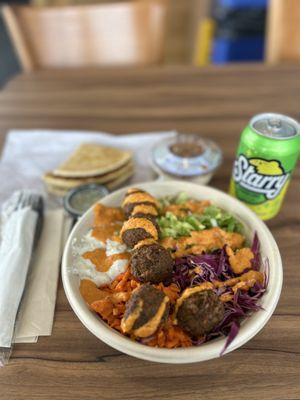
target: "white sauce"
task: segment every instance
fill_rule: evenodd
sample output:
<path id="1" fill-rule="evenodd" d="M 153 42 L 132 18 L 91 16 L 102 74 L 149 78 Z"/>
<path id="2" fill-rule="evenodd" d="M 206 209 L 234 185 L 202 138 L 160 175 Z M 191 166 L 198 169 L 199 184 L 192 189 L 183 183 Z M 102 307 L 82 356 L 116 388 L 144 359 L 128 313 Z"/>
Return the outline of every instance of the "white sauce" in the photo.
<path id="1" fill-rule="evenodd" d="M 106 244 L 91 236 L 92 231 L 89 231 L 80 241 L 74 240 L 72 244 L 74 258 L 75 258 L 72 270 L 72 273 L 78 275 L 80 279 L 89 279 L 95 283 L 98 287 L 105 286 L 111 283 L 117 276 L 126 271 L 128 264 L 128 259 L 122 259 L 114 261 L 109 270 L 105 272 L 99 272 L 91 261 L 82 257 L 83 254 L 88 251 L 92 251 L 98 248 L 102 249 L 106 248 L 106 256 L 111 256 L 111 255 L 124 253 L 127 249 L 126 245 L 107 239 Z"/>
<path id="2" fill-rule="evenodd" d="M 126 259 L 119 259 L 114 262 L 111 267 L 106 273 L 110 278 L 112 282 L 118 275 L 119 275 L 124 272 L 125 272 L 128 265 L 128 260 Z"/>
<path id="3" fill-rule="evenodd" d="M 72 243 L 73 250 L 73 254 L 75 255 L 80 254 L 84 254 L 85 252 L 92 251 L 99 248 L 102 249 L 106 248 L 105 243 L 102 242 L 98 240 L 92 236 L 92 230 L 90 230 L 87 234 L 83 236 L 79 243 L 75 238 Z"/>
<path id="4" fill-rule="evenodd" d="M 127 248 L 126 245 L 118 242 L 107 239 L 106 244 L 106 256 L 112 256 L 110 255 L 118 254 L 126 252 Z"/>
<path id="5" fill-rule="evenodd" d="M 105 286 L 109 284 L 121 273 L 125 272 L 129 261 L 125 259 L 117 260 L 113 263 L 110 269 L 106 272 L 101 272 L 97 271 L 95 267 L 90 260 L 86 260 L 81 257 L 79 257 L 73 269 L 73 273 L 79 276 L 80 279 L 89 279 L 95 283 L 98 287 Z"/>

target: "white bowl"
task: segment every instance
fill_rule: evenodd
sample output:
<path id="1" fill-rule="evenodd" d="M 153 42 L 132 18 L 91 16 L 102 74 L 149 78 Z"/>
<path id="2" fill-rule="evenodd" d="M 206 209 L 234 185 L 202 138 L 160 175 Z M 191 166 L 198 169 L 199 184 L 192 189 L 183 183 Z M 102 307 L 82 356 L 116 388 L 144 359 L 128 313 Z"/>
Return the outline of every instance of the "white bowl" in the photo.
<path id="1" fill-rule="evenodd" d="M 182 190 L 192 197 L 198 199 L 208 199 L 237 217 L 244 225 L 246 229 L 246 236 L 252 239 L 254 232 L 257 232 L 261 246 L 261 252 L 263 259 L 268 258 L 270 267 L 268 288 L 261 299 L 263 309 L 253 314 L 241 324 L 240 330 L 234 341 L 230 344 L 225 353 L 232 351 L 243 345 L 259 332 L 267 322 L 274 311 L 280 296 L 282 284 L 282 264 L 280 254 L 274 238 L 264 223 L 247 207 L 237 200 L 222 192 L 213 188 L 180 181 L 172 181 L 160 182 L 157 181 L 135 185 L 150 192 L 154 196 L 159 197 L 167 195 L 173 195 Z M 219 357 L 227 338 L 221 337 L 196 347 L 173 349 L 164 349 L 149 347 L 131 340 L 111 328 L 99 318 L 97 314 L 90 310 L 82 298 L 79 291 L 79 278 L 70 272 L 73 261 L 73 257 L 71 244 L 74 238 L 80 239 L 91 227 L 93 223 L 93 212 L 90 208 L 77 223 L 72 231 L 65 247 L 62 264 L 62 279 L 66 295 L 75 313 L 88 330 L 108 345 L 122 352 L 141 359 L 166 363 L 188 363 L 197 362 Z M 119 206 L 127 189 L 123 188 L 103 198 L 100 202 L 108 206 Z"/>

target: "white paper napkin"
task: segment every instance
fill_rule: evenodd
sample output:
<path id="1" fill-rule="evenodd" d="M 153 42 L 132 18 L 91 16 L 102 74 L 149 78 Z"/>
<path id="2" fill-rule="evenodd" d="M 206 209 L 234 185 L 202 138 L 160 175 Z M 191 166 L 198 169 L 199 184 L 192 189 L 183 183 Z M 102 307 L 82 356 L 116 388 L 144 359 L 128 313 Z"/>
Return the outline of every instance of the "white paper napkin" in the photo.
<path id="1" fill-rule="evenodd" d="M 151 149 L 157 142 L 176 134 L 176 131 L 156 132 L 144 133 L 116 136 L 104 133 L 96 133 L 81 131 L 59 131 L 37 130 L 12 130 L 8 135 L 6 141 L 0 166 L 0 176 L 7 176 L 10 178 L 1 181 L 0 203 L 15 190 L 31 187 L 40 191 L 44 191 L 44 185 L 41 177 L 45 172 L 53 169 L 70 155 L 78 145 L 84 142 L 100 143 L 104 145 L 117 147 L 130 150 L 134 152 L 134 159 L 136 166 L 134 175 L 131 181 L 131 183 L 152 180 L 155 176 L 149 164 L 149 160 Z M 53 207 L 57 207 L 59 203 L 53 197 L 49 197 L 48 204 Z"/>
<path id="2" fill-rule="evenodd" d="M 2 229 L 2 240 L 0 248 L 0 343 L 0 347 L 10 348 L 12 343 L 16 318 L 17 313 L 25 285 L 27 275 L 31 257 L 35 230 L 37 219 L 37 213 L 28 207 L 23 209 L 14 211 L 4 222 Z"/>
<path id="3" fill-rule="evenodd" d="M 16 335 L 15 342 L 36 342 L 38 336 L 44 336 L 51 335 L 56 298 L 57 287 L 62 247 L 62 239 L 64 216 L 63 210 L 59 209 L 58 210 L 50 211 L 45 214 L 42 234 L 38 245 L 33 257 L 25 293 L 22 302 L 16 328 Z"/>

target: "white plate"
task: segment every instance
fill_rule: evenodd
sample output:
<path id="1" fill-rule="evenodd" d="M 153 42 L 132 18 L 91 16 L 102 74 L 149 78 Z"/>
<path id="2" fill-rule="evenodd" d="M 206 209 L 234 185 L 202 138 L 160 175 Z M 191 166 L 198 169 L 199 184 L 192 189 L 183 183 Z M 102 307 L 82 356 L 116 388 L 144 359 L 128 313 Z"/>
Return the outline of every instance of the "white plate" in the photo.
<path id="1" fill-rule="evenodd" d="M 180 181 L 174 181 L 160 182 L 156 181 L 147 183 L 134 185 L 150 192 L 153 196 L 158 197 L 176 194 L 182 190 L 190 196 L 199 200 L 208 199 L 237 217 L 244 225 L 246 229 L 246 235 L 252 240 L 255 230 L 260 240 L 262 259 L 268 258 L 270 267 L 268 287 L 261 300 L 262 310 L 255 313 L 243 322 L 237 336 L 227 349 L 226 353 L 234 350 L 246 343 L 262 329 L 269 319 L 274 311 L 280 296 L 282 285 L 282 264 L 280 254 L 274 238 L 264 223 L 247 207 L 237 200 L 222 192 L 213 188 Z M 80 239 L 93 225 L 93 211 L 91 207 L 83 216 L 74 227 L 65 247 L 62 264 L 62 279 L 66 295 L 75 313 L 88 330 L 104 342 L 118 350 L 141 359 L 166 363 L 189 363 L 203 361 L 218 357 L 225 344 L 226 338 L 219 338 L 196 347 L 173 349 L 164 349 L 149 347 L 133 341 L 112 329 L 88 308 L 81 296 L 79 290 L 79 278 L 72 274 L 71 270 L 73 261 L 72 248 L 71 244 L 74 238 Z M 100 202 L 108 206 L 119 206 L 127 189 L 123 188 L 103 198 Z"/>

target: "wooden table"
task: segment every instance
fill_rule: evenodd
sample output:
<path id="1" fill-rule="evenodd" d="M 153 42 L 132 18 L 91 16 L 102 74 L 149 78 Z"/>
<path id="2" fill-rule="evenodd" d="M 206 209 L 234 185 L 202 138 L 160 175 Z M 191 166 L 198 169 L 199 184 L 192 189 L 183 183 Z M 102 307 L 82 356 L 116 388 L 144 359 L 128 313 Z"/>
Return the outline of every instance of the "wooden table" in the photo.
<path id="1" fill-rule="evenodd" d="M 281 250 L 284 267 L 284 287 L 278 307 L 268 324 L 256 337 L 241 348 L 221 358 L 202 363 L 181 366 L 157 364 L 136 359 L 120 353 L 101 342 L 85 329 L 69 307 L 60 282 L 58 294 L 53 335 L 40 339 L 38 344 L 16 344 L 10 364 L 0 371 L 0 396 L 1 400 L 22 399 L 131 399 L 200 399 L 293 400 L 300 399 L 300 329 L 299 296 L 300 282 L 299 261 L 300 217 L 300 173 L 299 168 L 295 173 L 281 214 L 268 224 Z M 28 75 L 22 75 L 11 81 L 0 95 L 0 129 L 1 141 L 10 128 L 45 128 L 99 130 L 118 133 L 173 129 L 200 134 L 218 141 L 224 152 L 224 163 L 211 184 L 227 191 L 233 159 L 240 133 L 252 115 L 269 110 L 290 114 L 300 120 L 300 67 L 270 68 L 260 66 L 199 69 L 176 67 L 160 69 L 145 69 L 39 72 Z"/>

